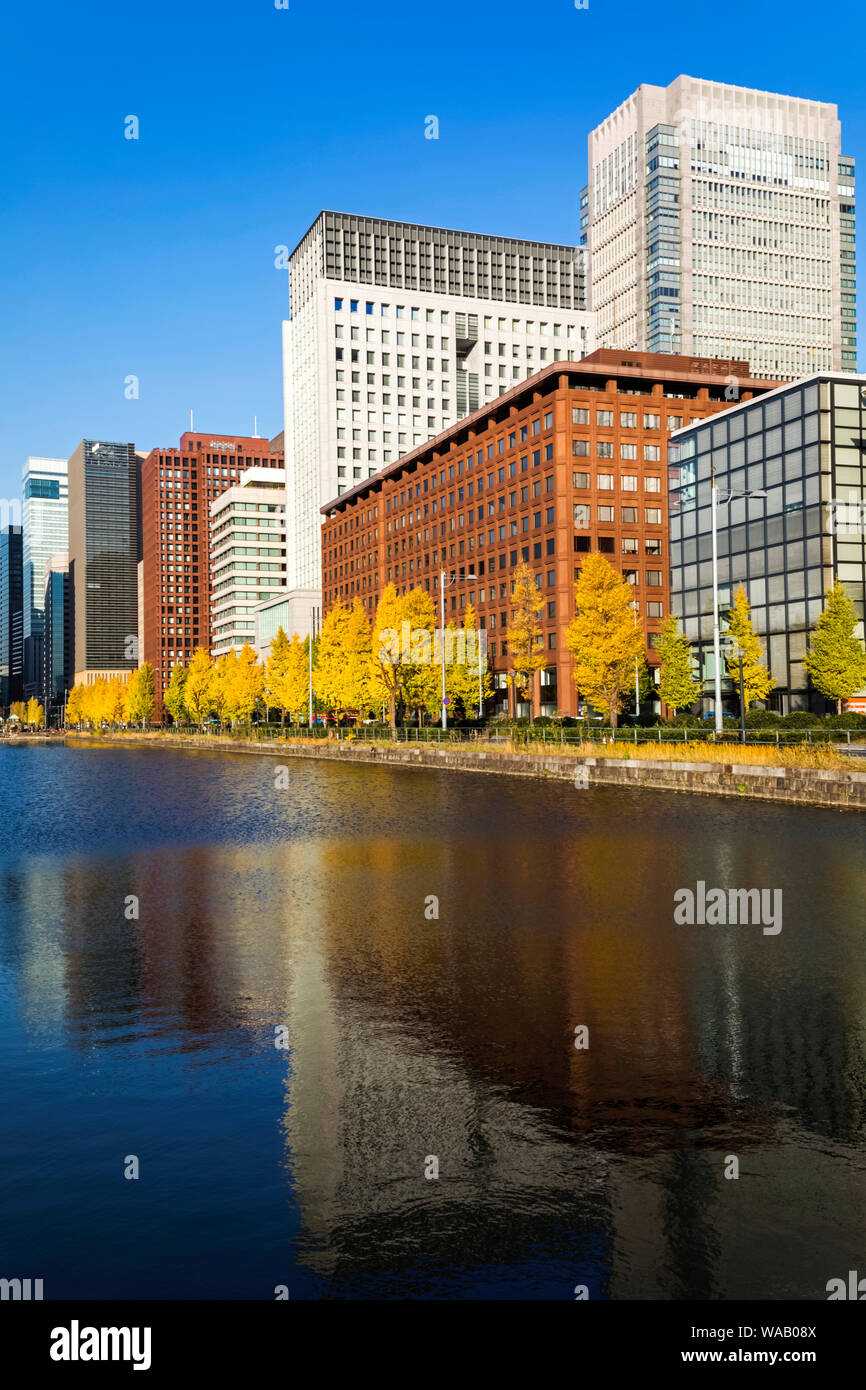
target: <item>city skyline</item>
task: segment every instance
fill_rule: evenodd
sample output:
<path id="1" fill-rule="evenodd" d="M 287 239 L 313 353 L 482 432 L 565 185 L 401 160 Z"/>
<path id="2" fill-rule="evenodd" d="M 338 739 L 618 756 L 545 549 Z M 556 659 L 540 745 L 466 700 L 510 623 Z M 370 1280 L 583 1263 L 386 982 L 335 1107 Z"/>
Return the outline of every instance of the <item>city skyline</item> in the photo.
<path id="1" fill-rule="evenodd" d="M 208 431 L 251 429 L 271 438 L 282 428 L 280 330 L 288 305 L 287 275 L 275 268 L 276 247 L 291 249 L 323 207 L 516 238 L 575 244 L 579 241 L 579 192 L 586 180 L 587 137 L 639 84 L 667 84 L 680 74 L 838 104 L 845 151 L 857 159 L 866 144 L 866 116 L 853 80 L 815 49 L 800 57 L 791 41 L 806 5 L 788 6 L 789 36 L 776 33 L 773 20 L 737 3 L 725 13 L 731 32 L 747 17 L 754 42 L 719 52 L 717 25 L 697 14 L 668 62 L 621 54 L 617 37 L 634 4 L 581 12 L 565 7 L 545 17 L 552 42 L 546 80 L 501 99 L 500 73 L 517 7 L 490 6 L 491 71 L 483 74 L 472 97 L 444 59 L 441 40 L 432 33 L 428 52 L 413 59 L 423 80 L 359 105 L 337 85 L 333 111 L 316 110 L 317 159 L 302 155 L 310 133 L 300 114 L 312 78 L 297 73 L 290 90 L 272 80 L 286 55 L 304 51 L 312 73 L 323 50 L 314 17 L 299 4 L 286 13 L 251 15 L 230 30 L 228 7 L 214 6 L 202 60 L 206 70 L 231 56 L 250 93 L 250 109 L 229 133 L 221 86 L 194 112 L 166 100 L 156 55 L 169 11 L 158 5 L 145 42 L 127 54 L 131 65 L 70 113 L 70 126 L 58 137 L 52 113 L 25 105 L 11 175 L 16 231 L 2 234 L 10 262 L 22 269 L 11 289 L 4 380 L 18 408 L 0 437 L 0 495 L 16 496 L 16 478 L 26 455 L 67 456 L 81 435 L 134 439 L 146 450 L 186 429 L 189 409 Z M 506 149 L 513 167 L 555 138 L 567 145 L 565 173 L 531 179 L 531 195 L 516 197 L 505 179 L 478 178 L 478 151 Z M 117 39 L 86 29 L 70 32 L 62 61 L 49 55 L 46 77 L 63 104 L 76 50 L 101 64 L 115 52 Z M 368 33 L 364 20 L 347 5 L 336 7 L 336 23 L 356 64 L 387 60 L 398 40 Z M 50 202 L 62 190 L 66 200 L 61 283 L 43 270 L 54 262 L 47 242 Z M 827 32 L 850 47 L 863 23 L 852 8 L 827 20 Z M 90 321 L 89 352 L 69 346 L 85 303 Z M 101 218 L 95 210 L 109 186 L 116 195 L 116 216 Z M 138 142 L 124 140 L 124 119 L 132 112 L 142 121 Z M 574 81 L 574 61 L 604 50 L 605 64 L 584 63 Z M 32 21 L 22 14 L 12 26 L 24 46 Z M 190 35 L 193 20 L 182 17 L 173 44 Z M 439 139 L 425 139 L 425 122 L 434 113 Z M 168 320 L 192 326 L 193 332 L 166 333 Z M 61 36 L 69 18 L 51 6 Z M 20 95 L 14 80 L 3 97 L 8 103 Z M 285 168 L 292 167 L 291 189 L 281 186 Z M 38 159 L 44 184 L 28 172 Z M 279 25 L 291 26 L 290 41 L 279 36 Z M 86 178 L 73 180 L 76 157 Z M 43 332 L 49 311 L 55 332 Z"/>

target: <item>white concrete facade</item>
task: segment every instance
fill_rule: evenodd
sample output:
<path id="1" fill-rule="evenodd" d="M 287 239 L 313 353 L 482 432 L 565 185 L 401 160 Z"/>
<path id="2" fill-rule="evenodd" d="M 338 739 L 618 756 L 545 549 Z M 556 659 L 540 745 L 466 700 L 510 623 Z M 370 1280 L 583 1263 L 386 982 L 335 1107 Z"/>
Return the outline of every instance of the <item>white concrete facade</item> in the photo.
<path id="1" fill-rule="evenodd" d="M 259 603 L 279 593 L 285 586 L 285 469 L 253 467 L 244 471 L 237 484 L 219 495 L 210 505 L 210 549 L 212 593 L 212 656 L 219 657 L 256 640 L 255 609 Z"/>
<path id="2" fill-rule="evenodd" d="M 748 360 L 754 377 L 792 379 L 817 370 L 856 370 L 854 223 L 854 162 L 843 154 L 836 105 L 680 76 L 665 88 L 644 84 L 589 135 L 588 184 L 582 195 L 582 241 L 589 253 L 589 301 L 597 316 L 598 346 Z"/>
<path id="3" fill-rule="evenodd" d="M 287 486 L 287 562 L 289 591 L 321 588 L 321 506 L 555 359 L 578 360 L 595 348 L 594 318 L 585 308 L 583 257 L 579 248 L 485 236 L 323 212 L 291 257 L 291 319 L 284 324 L 284 391 Z"/>

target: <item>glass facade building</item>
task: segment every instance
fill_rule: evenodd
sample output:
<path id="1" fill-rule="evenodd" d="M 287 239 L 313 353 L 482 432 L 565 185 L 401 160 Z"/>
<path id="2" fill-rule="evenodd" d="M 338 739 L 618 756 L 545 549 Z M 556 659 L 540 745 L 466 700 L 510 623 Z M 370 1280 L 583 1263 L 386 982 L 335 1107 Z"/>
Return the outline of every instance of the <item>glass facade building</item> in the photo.
<path id="1" fill-rule="evenodd" d="M 727 615 L 737 587 L 742 583 L 749 597 L 754 625 L 776 684 L 767 704 L 778 711 L 830 708 L 810 684 L 802 664 L 810 631 L 821 614 L 828 589 L 837 576 L 855 605 L 862 639 L 866 589 L 866 555 L 864 551 L 864 501 L 866 485 L 866 378 L 820 373 L 734 407 L 711 420 L 675 433 L 669 445 L 671 604 L 700 663 L 704 713 L 714 705 L 711 485 L 714 475 L 720 493 L 717 522 L 722 661 L 725 656 Z M 731 713 L 737 709 L 736 694 L 723 664 L 723 701 Z M 729 497 L 729 492 L 767 495 Z"/>
<path id="2" fill-rule="evenodd" d="M 52 555 L 66 551 L 68 543 L 68 466 L 66 460 L 36 457 L 28 457 L 22 471 L 23 581 L 23 627 L 24 695 L 42 697 L 44 598 L 44 579 L 46 563 Z"/>
<path id="3" fill-rule="evenodd" d="M 13 702 L 22 699 L 23 687 L 23 599 L 22 528 L 18 525 L 9 525 L 0 532 L 0 710 L 5 710 Z"/>
<path id="4" fill-rule="evenodd" d="M 138 668 L 138 564 L 141 559 L 141 460 L 131 443 L 83 440 L 69 459 L 69 561 L 74 620 L 74 672 L 76 680 L 87 682 L 98 675 L 121 674 Z"/>
<path id="5" fill-rule="evenodd" d="M 43 676 L 42 688 L 47 725 L 60 714 L 65 703 L 66 695 L 73 683 L 72 658 L 72 608 L 69 599 L 69 580 L 67 555 L 54 556 L 46 567 L 44 603 Z"/>

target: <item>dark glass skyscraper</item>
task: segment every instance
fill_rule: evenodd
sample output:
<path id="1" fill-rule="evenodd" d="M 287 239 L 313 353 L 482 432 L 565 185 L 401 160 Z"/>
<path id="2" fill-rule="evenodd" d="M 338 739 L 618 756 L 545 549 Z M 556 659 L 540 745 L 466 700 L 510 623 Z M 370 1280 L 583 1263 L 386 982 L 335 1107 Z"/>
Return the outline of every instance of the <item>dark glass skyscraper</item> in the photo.
<path id="1" fill-rule="evenodd" d="M 72 657 L 73 636 L 67 555 L 53 556 L 46 566 L 44 604 L 43 676 L 42 686 L 47 725 L 61 714 L 67 693 L 73 682 Z"/>
<path id="2" fill-rule="evenodd" d="M 69 461 L 69 569 L 74 618 L 73 670 L 76 681 L 86 682 L 98 675 L 122 674 L 138 668 L 138 564 L 141 558 L 141 462 L 132 443 L 82 440 Z"/>
<path id="3" fill-rule="evenodd" d="M 21 525 L 10 525 L 0 532 L 0 708 L 5 708 L 22 698 L 23 642 L 23 539 Z"/>

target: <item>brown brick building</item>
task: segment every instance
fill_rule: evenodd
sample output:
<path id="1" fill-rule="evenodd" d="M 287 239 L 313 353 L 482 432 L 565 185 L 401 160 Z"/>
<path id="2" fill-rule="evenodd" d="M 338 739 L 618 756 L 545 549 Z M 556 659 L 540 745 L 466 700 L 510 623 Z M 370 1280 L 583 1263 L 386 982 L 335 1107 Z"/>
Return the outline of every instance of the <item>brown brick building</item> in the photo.
<path id="1" fill-rule="evenodd" d="M 419 586 L 432 594 L 438 610 L 440 569 L 456 578 L 446 591 L 446 621 L 460 620 L 461 610 L 471 601 L 487 636 L 498 711 L 506 708 L 506 635 L 513 570 L 523 559 L 531 565 L 546 603 L 541 615 L 549 666 L 536 677 L 534 711 L 575 713 L 578 702 L 564 633 L 574 613 L 573 588 L 583 554 L 600 549 L 632 584 L 651 664 L 656 664 L 654 640 L 669 609 L 666 442 L 668 432 L 771 389 L 776 383 L 750 378 L 748 363 L 600 349 L 578 363 L 556 362 L 323 507 L 323 608 L 360 597 L 372 621 L 379 595 L 390 581 L 401 594 Z"/>
<path id="2" fill-rule="evenodd" d="M 175 663 L 187 664 L 197 646 L 210 650 L 212 642 L 209 554 L 209 506 L 215 498 L 233 484 L 248 467 L 284 467 L 281 435 L 270 444 L 265 438 L 185 432 L 177 449 L 153 449 L 142 466 L 142 524 L 143 660 L 154 665 L 157 719 L 162 718 L 162 697 Z"/>

